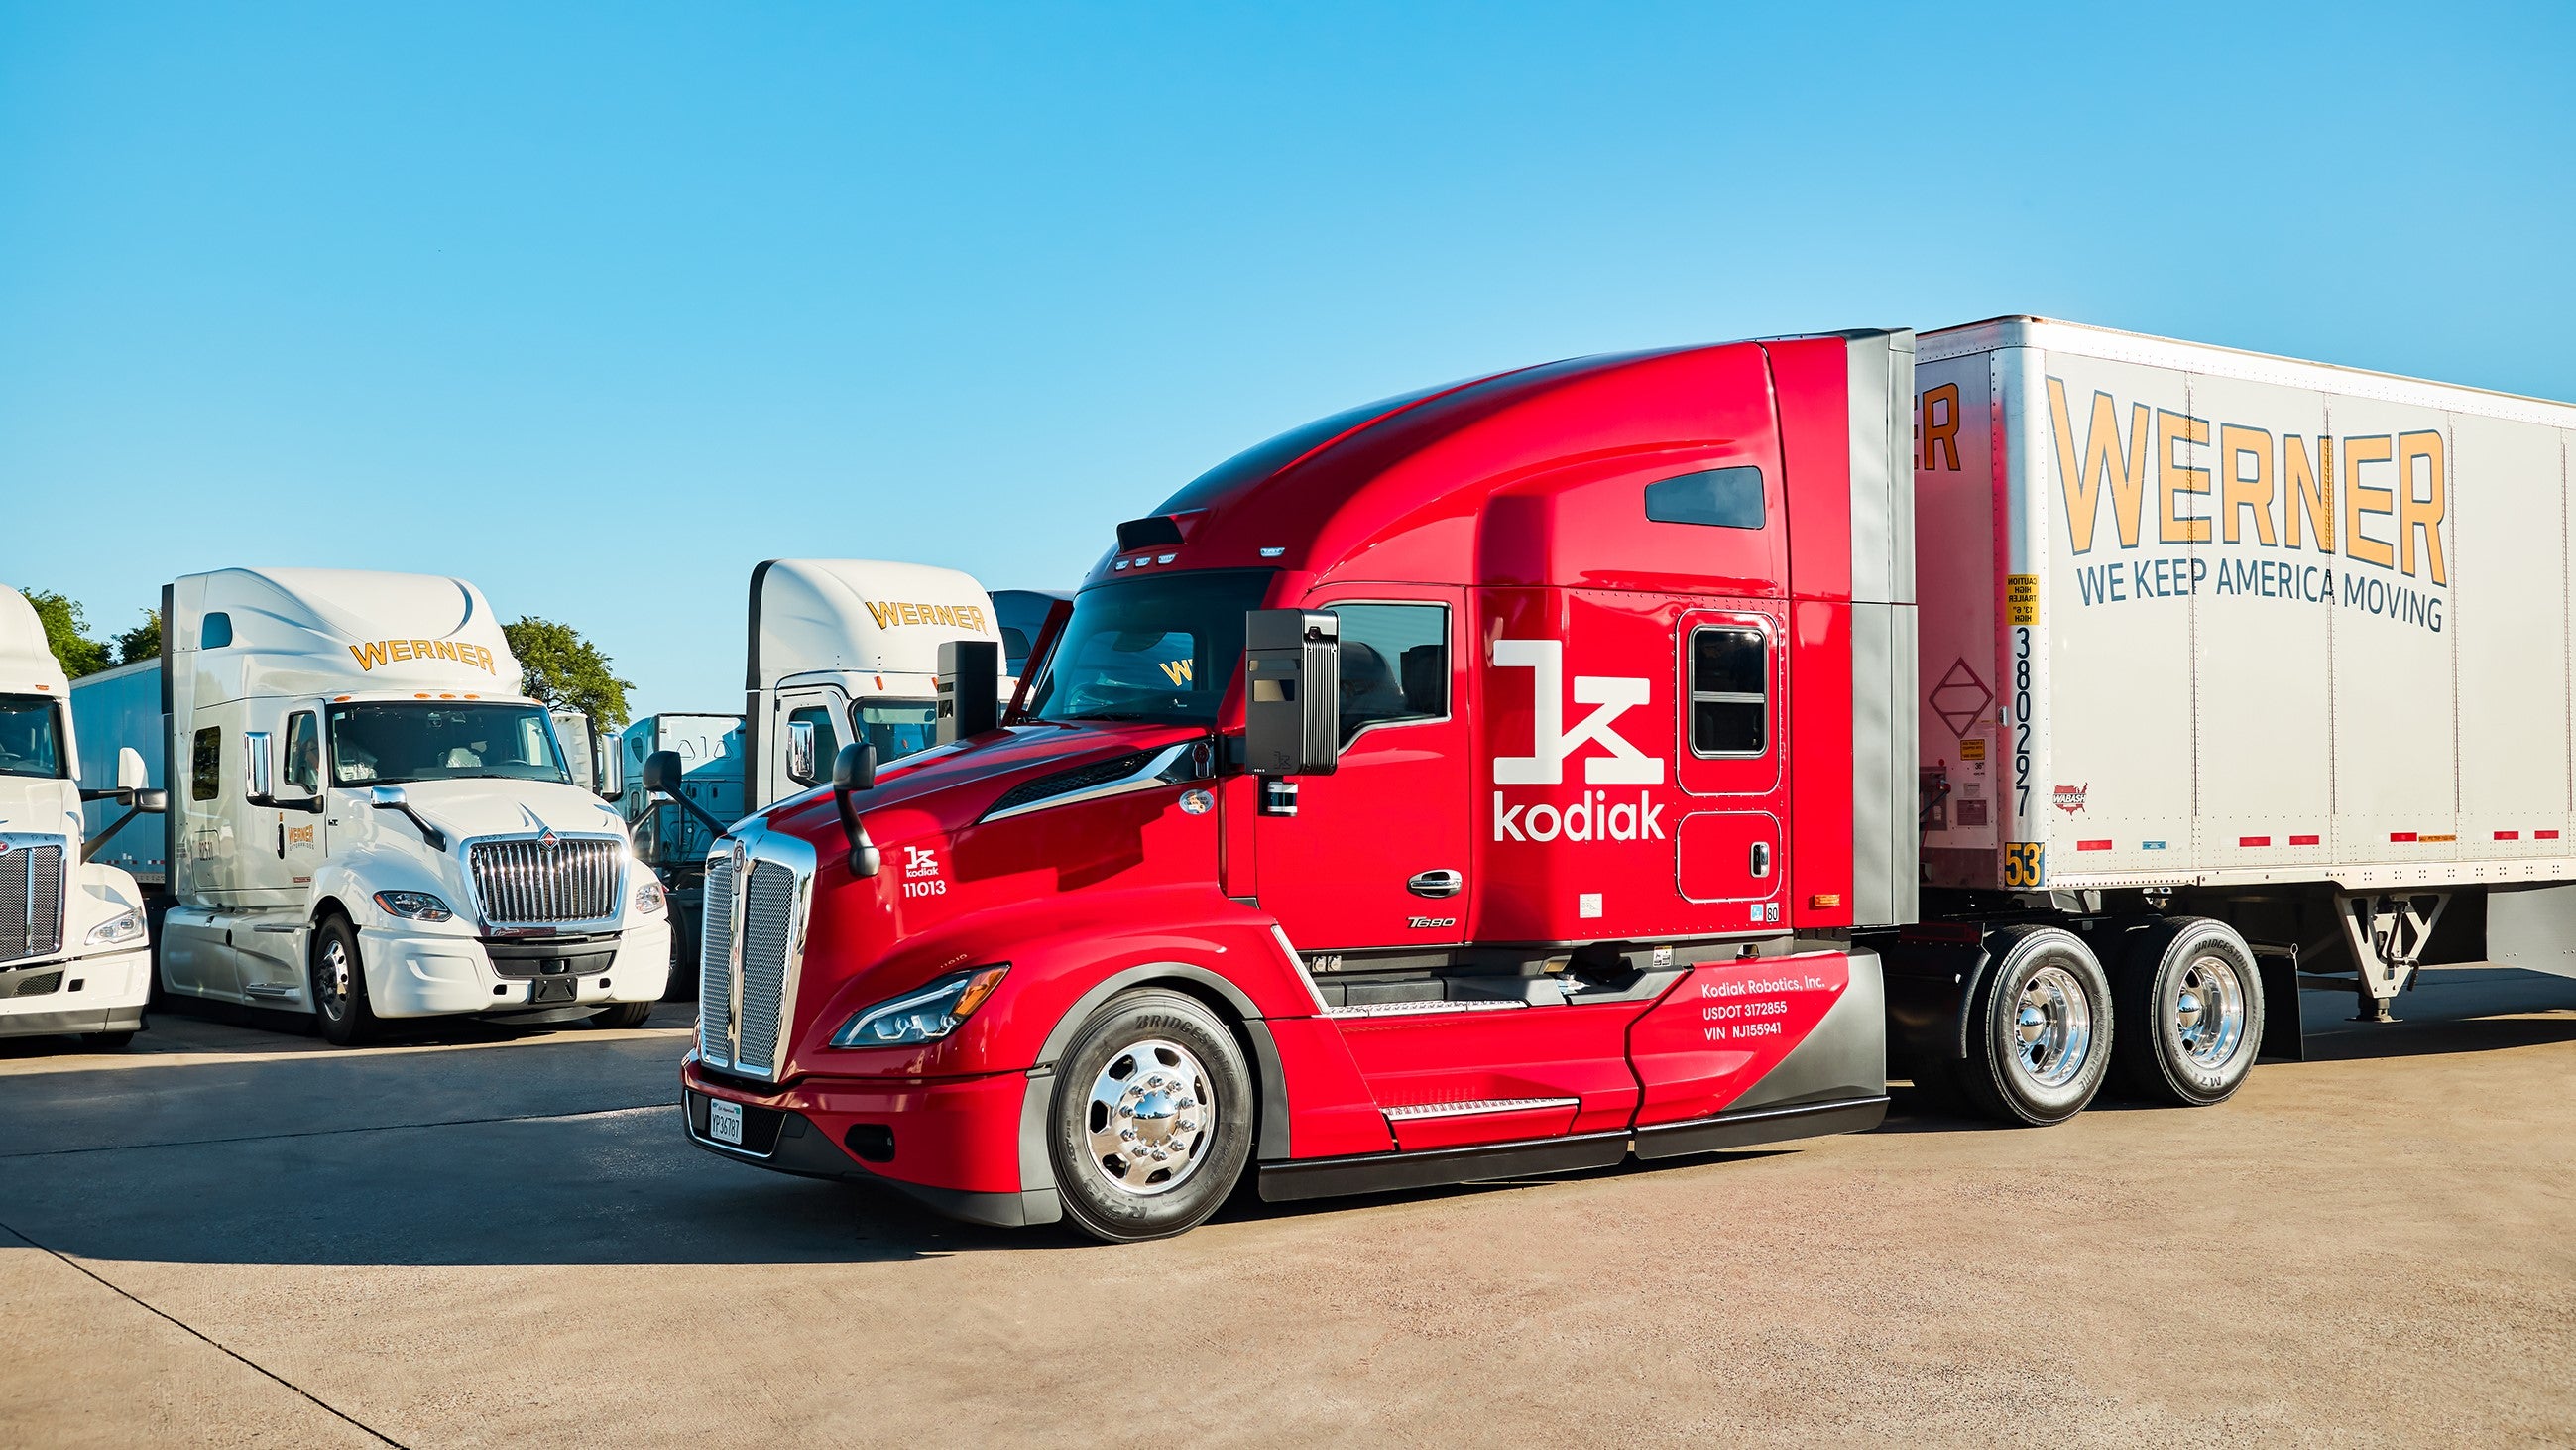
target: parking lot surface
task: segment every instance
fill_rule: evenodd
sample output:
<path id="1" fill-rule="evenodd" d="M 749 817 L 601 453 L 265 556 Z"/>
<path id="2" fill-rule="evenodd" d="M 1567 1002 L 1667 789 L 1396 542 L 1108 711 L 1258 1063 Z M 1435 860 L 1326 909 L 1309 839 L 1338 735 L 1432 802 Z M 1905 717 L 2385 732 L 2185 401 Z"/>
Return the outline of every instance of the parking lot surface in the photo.
<path id="1" fill-rule="evenodd" d="M 672 1104 L 690 1009 L 671 1004 L 639 1032 L 455 1027 L 350 1053 L 246 1024 L 161 1013 L 128 1054 L 83 1056 L 66 1043 L 0 1043 L 0 1445 L 1254 1444 L 1377 1443 L 2576 1443 L 2576 981 L 2474 967 L 2430 972 L 2390 1028 L 2348 1025 L 2349 998 L 2309 994 L 2311 1061 L 2264 1065 L 2231 1104 L 2192 1113 L 2107 1102 L 2053 1130 L 2006 1130 L 1917 1108 L 1905 1094 L 1881 1131 L 1655 1168 L 1272 1209 L 1243 1200 L 1184 1239 L 1124 1248 L 958 1225 L 859 1189 L 788 1179 L 714 1159 L 683 1141 Z"/>

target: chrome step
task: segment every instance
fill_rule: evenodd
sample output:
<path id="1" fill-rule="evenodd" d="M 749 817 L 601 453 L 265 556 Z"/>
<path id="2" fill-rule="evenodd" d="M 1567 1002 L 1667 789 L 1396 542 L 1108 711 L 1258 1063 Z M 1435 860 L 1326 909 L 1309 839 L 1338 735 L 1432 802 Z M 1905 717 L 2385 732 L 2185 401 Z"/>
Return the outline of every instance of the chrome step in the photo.
<path id="1" fill-rule="evenodd" d="M 1406 1121 L 1482 1115 L 1554 1108 L 1578 1107 L 1581 1099 L 1573 1097 L 1549 1098 L 1495 1099 L 1397 1106 L 1383 1109 L 1384 1116 L 1391 1121 Z"/>
<path id="2" fill-rule="evenodd" d="M 1324 1015 L 1330 1018 L 1357 1018 L 1426 1015 L 1528 1007 L 1530 1003 L 1514 999 L 1488 1000 L 1427 1000 L 1348 1005 L 1328 1008 Z"/>

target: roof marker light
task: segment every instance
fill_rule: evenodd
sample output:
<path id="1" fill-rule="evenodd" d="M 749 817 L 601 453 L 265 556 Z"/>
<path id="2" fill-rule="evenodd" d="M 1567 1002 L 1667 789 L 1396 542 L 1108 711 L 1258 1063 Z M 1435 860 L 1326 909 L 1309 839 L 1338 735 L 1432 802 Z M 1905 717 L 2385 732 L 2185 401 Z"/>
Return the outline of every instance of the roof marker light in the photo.
<path id="1" fill-rule="evenodd" d="M 1113 571 L 1126 571 L 1130 566 L 1130 562 L 1124 559 L 1120 559 L 1113 566 Z"/>
<path id="2" fill-rule="evenodd" d="M 1263 558 L 1278 558 L 1284 556 L 1286 551 L 1284 547 L 1272 546 L 1259 549 L 1259 556 Z"/>
<path id="3" fill-rule="evenodd" d="M 1176 554 L 1166 553 L 1158 556 L 1155 561 L 1158 564 L 1170 564 L 1174 562 Z"/>

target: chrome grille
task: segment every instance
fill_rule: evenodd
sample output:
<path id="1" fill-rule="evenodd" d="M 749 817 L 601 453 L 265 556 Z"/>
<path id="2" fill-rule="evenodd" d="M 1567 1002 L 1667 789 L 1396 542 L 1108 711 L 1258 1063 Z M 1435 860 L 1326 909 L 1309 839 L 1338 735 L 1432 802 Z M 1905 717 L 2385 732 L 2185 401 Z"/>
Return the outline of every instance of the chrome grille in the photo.
<path id="1" fill-rule="evenodd" d="M 727 837 L 708 858 L 701 950 L 699 1057 L 707 1067 L 774 1082 L 780 1074 L 794 1020 L 815 861 L 813 848 L 799 839 L 751 826 L 739 837 Z"/>
<path id="2" fill-rule="evenodd" d="M 469 844 L 469 860 L 475 887 L 487 921 L 493 924 L 548 924 L 605 920 L 618 915 L 622 843 L 614 838 L 560 837 L 550 846 L 537 837 L 477 841 Z"/>
<path id="3" fill-rule="evenodd" d="M 769 1076 L 776 1058 L 786 987 L 788 946 L 797 894 L 794 872 L 776 862 L 756 861 L 751 865 L 744 912 L 738 1066 Z"/>
<path id="4" fill-rule="evenodd" d="M 66 849 L 59 838 L 41 838 L 44 844 L 35 844 L 25 837 L 12 837 L 6 854 L 0 854 L 0 963 L 50 955 L 62 951 Z"/>
<path id="5" fill-rule="evenodd" d="M 731 949 L 733 873 L 729 857 L 720 855 L 710 861 L 705 880 L 702 919 L 699 1046 L 702 1060 L 715 1067 L 730 1067 L 732 1031 Z"/>

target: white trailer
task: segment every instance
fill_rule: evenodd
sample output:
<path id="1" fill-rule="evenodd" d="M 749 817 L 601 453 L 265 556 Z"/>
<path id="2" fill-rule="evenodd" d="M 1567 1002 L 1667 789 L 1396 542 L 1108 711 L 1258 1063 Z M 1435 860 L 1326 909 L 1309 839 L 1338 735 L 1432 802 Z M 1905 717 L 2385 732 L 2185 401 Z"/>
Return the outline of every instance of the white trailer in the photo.
<path id="1" fill-rule="evenodd" d="M 2255 956 L 2289 989 L 2292 948 L 2306 971 L 2347 966 L 2365 1016 L 2382 1017 L 2421 961 L 2491 957 L 2563 972 L 2576 857 L 2576 714 L 2571 714 L 2570 461 L 2576 406 L 2031 318 L 2005 318 L 1923 335 L 1916 360 L 1915 512 L 1925 907 L 2018 899 L 2030 908 L 2115 924 L 2140 908 L 2221 923 L 2237 968 L 2137 992 L 2159 1015 L 2121 1028 L 2219 1050 L 2213 1026 L 2233 1005 L 2240 1030 L 2260 1031 Z"/>
<path id="2" fill-rule="evenodd" d="M 148 789 L 144 763 L 133 750 L 112 754 L 115 785 L 85 789 L 68 682 L 34 610 L 16 590 L 0 586 L 0 1037 L 79 1034 L 98 1047 L 123 1047 L 142 1024 L 150 986 L 148 928 L 143 891 L 129 872 L 92 861 L 83 816 L 85 801 L 119 808 L 126 819 L 162 809 L 160 793 Z"/>
<path id="3" fill-rule="evenodd" d="M 572 769 L 545 707 L 520 694 L 520 672 L 491 608 L 471 582 L 434 576 L 297 569 L 235 569 L 184 577 L 163 590 L 162 711 L 149 726 L 181 786 L 168 819 L 169 907 L 159 935 L 159 977 L 168 993 L 313 1014 L 334 1042 L 358 1041 L 378 1019 L 464 1014 L 638 1025 L 661 995 L 669 967 L 668 924 L 660 887 L 634 858 L 624 823 Z"/>

